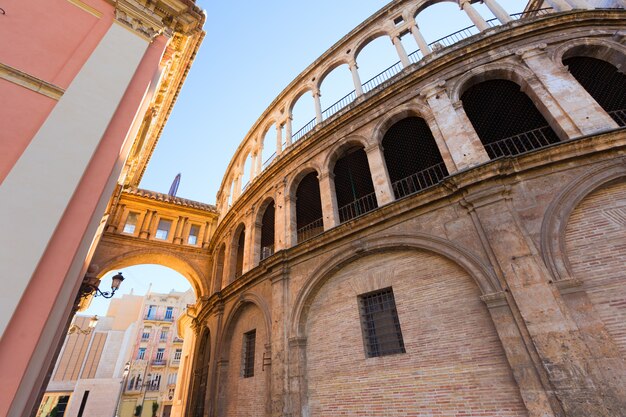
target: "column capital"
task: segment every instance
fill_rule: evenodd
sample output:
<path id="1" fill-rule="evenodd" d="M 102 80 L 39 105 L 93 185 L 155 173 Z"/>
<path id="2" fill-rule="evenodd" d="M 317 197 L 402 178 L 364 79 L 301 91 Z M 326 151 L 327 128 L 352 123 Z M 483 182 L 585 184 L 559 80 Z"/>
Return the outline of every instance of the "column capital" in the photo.
<path id="1" fill-rule="evenodd" d="M 547 43 L 539 43 L 523 48 L 521 48 L 515 51 L 515 55 L 523 59 L 539 55 L 542 55 L 546 53 Z"/>
<path id="2" fill-rule="evenodd" d="M 437 80 L 432 83 L 425 86 L 419 94 L 422 97 L 426 99 L 432 98 L 433 96 L 437 96 L 442 93 L 447 94 L 445 87 L 446 87 L 446 82 L 443 80 Z M 437 98 L 439 97 L 434 97 Z"/>

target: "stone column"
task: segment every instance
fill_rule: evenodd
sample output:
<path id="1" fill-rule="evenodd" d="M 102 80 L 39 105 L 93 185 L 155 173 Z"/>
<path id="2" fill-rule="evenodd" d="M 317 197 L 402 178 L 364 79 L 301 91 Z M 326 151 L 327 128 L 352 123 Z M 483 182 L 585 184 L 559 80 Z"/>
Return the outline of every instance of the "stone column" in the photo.
<path id="1" fill-rule="evenodd" d="M 253 217 L 253 213 L 250 211 L 246 213 L 247 221 L 245 222 L 244 251 L 243 256 L 242 275 L 254 267 L 253 263 L 254 245 L 254 237 L 257 232 L 256 225 L 255 221 Z"/>
<path id="2" fill-rule="evenodd" d="M 363 95 L 363 92 L 362 85 L 358 71 L 358 67 L 356 62 L 352 59 L 349 64 L 349 68 L 352 75 L 353 82 L 354 84 L 356 97 Z"/>
<path id="3" fill-rule="evenodd" d="M 257 156 L 256 163 L 256 172 L 258 176 L 263 170 L 262 163 L 263 165 L 262 156 L 263 145 L 261 141 L 256 152 Z"/>
<path id="4" fill-rule="evenodd" d="M 513 303 L 508 300 L 505 292 L 498 293 L 483 295 L 481 298 L 486 304 L 498 335 L 520 393 L 523 402 L 528 411 L 528 417 L 556 417 L 562 415 L 562 410 L 554 395 L 549 395 L 550 389 L 549 384 L 543 385 L 548 381 L 544 371 L 540 375 L 541 367 L 537 367 L 528 349 L 520 348 L 529 344 L 521 332 L 510 307 Z"/>
<path id="5" fill-rule="evenodd" d="M 121 222 L 122 222 L 122 216 L 124 212 L 126 206 L 123 204 L 118 204 L 115 211 L 115 215 L 113 219 L 112 218 L 109 225 L 107 228 L 107 232 L 115 232 L 120 231 L 120 234 L 123 230 L 124 226 Z"/>
<path id="6" fill-rule="evenodd" d="M 611 385 L 610 381 L 597 378 L 593 373 L 590 355 L 578 328 L 564 308 L 563 301 L 552 283 L 552 278 L 533 243 L 526 233 L 509 198 L 509 187 L 492 185 L 487 188 L 475 191 L 465 196 L 462 205 L 468 210 L 479 235 L 486 241 L 486 249 L 490 252 L 494 266 L 500 273 L 516 305 L 540 362 L 547 374 L 553 390 L 567 417 L 585 417 L 589 416 L 618 417 L 621 411 L 613 412 L 609 409 L 604 388 Z"/>
<path id="7" fill-rule="evenodd" d="M 578 82 L 565 67 L 554 64 L 545 51 L 546 44 L 541 44 L 530 48 L 518 50 L 516 53 L 534 73 L 541 84 L 547 91 L 558 107 L 550 106 L 549 100 L 542 101 L 550 112 L 554 122 L 564 131 L 568 138 L 584 135 L 589 135 L 612 129 L 618 128 L 617 124 Z"/>
<path id="8" fill-rule="evenodd" d="M 289 212 L 290 208 L 287 203 L 286 189 L 284 181 L 276 185 L 275 200 L 274 198 L 275 204 L 275 252 L 290 247 L 288 245 L 289 239 L 288 235 L 291 231 L 288 225 Z"/>
<path id="9" fill-rule="evenodd" d="M 242 189 L 242 174 L 241 172 L 237 172 L 234 182 L 233 193 L 233 202 L 240 196 Z"/>
<path id="10" fill-rule="evenodd" d="M 295 195 L 288 194 L 288 190 L 285 188 L 285 195 L 284 199 L 285 207 L 285 218 L 284 249 L 289 248 L 295 246 L 297 243 L 297 229 L 296 206 L 296 199 Z"/>
<path id="11" fill-rule="evenodd" d="M 282 152 L 282 125 L 280 125 L 277 121 L 276 126 L 276 156 L 278 157 Z"/>
<path id="12" fill-rule="evenodd" d="M 322 208 L 324 230 L 328 230 L 338 225 L 339 223 L 339 217 L 333 177 L 335 175 L 327 172 L 322 172 L 319 176 L 320 197 Z"/>
<path id="13" fill-rule="evenodd" d="M 182 244 L 183 240 L 182 235 L 183 235 L 183 231 L 187 218 L 185 217 L 179 216 L 176 223 L 173 241 L 174 244 Z"/>
<path id="14" fill-rule="evenodd" d="M 210 243 L 211 233 L 211 223 L 207 221 L 205 224 L 204 232 L 202 240 L 202 248 L 208 248 L 208 247 Z"/>
<path id="15" fill-rule="evenodd" d="M 322 113 L 320 97 L 321 95 L 320 91 L 316 87 L 316 89 L 312 91 L 312 96 L 313 94 L 315 108 L 316 116 L 316 123 L 318 124 L 322 122 Z"/>
<path id="16" fill-rule="evenodd" d="M 572 10 L 572 7 L 564 0 L 546 0 L 546 3 L 551 7 L 557 12 L 560 12 Z"/>
<path id="17" fill-rule="evenodd" d="M 287 350 L 287 337 L 285 324 L 289 321 L 287 317 L 287 309 L 289 294 L 289 271 L 286 269 L 278 269 L 271 278 L 271 294 L 272 318 L 270 360 L 270 370 L 264 365 L 264 371 L 269 373 L 270 377 L 268 388 L 271 387 L 270 402 L 270 417 L 281 417 L 289 415 L 286 409 L 286 400 L 288 390 L 287 365 L 288 355 L 285 354 Z"/>
<path id="18" fill-rule="evenodd" d="M 427 42 L 421 33 L 421 32 L 415 22 L 411 27 L 411 29 L 410 29 L 423 56 L 426 56 L 431 53 L 431 50 Z"/>
<path id="19" fill-rule="evenodd" d="M 213 354 L 210 360 L 211 366 L 207 397 L 209 399 L 208 416 L 215 417 L 221 415 L 219 412 L 222 405 L 220 400 L 223 398 L 219 388 L 224 389 L 226 384 L 221 379 L 227 378 L 228 364 L 228 360 L 221 360 L 221 355 L 228 354 L 220 351 L 223 343 L 223 335 L 224 331 L 223 326 L 224 306 L 223 301 L 220 300 L 215 307 L 216 334 L 211 336 L 212 350 Z"/>
<path id="20" fill-rule="evenodd" d="M 289 389 L 288 396 L 289 406 L 287 415 L 294 417 L 305 417 L 301 411 L 309 408 L 307 400 L 308 392 L 306 373 L 306 337 L 291 337 L 288 341 L 289 348 L 288 351 L 288 385 Z"/>
<path id="21" fill-rule="evenodd" d="M 285 137 L 286 147 L 290 147 L 292 143 L 292 116 L 291 114 L 286 118 L 285 123 Z"/>
<path id="22" fill-rule="evenodd" d="M 397 52 L 403 67 L 404 68 L 409 67 L 410 63 L 408 56 L 401 42 L 401 40 L 399 36 L 393 36 L 392 38 L 392 42 Z"/>
<path id="23" fill-rule="evenodd" d="M 151 228 L 152 218 L 153 216 L 156 212 L 147 209 L 139 229 L 139 238 L 143 239 L 147 239 L 149 237 Z"/>
<path id="24" fill-rule="evenodd" d="M 431 110 L 438 128 L 441 132 L 445 142 L 446 151 L 451 157 L 458 171 L 480 164 L 489 160 L 488 156 L 481 141 L 472 127 L 471 123 L 463 110 L 460 102 L 455 107 L 452 103 L 444 88 L 445 83 L 441 83 L 428 86 L 421 93 L 426 100 Z M 454 172 L 448 167 L 450 174 Z"/>
<path id="25" fill-rule="evenodd" d="M 499 3 L 495 0 L 483 0 L 484 3 L 498 20 L 499 20 L 501 24 L 505 24 L 512 20 L 510 16 Z"/>
<path id="26" fill-rule="evenodd" d="M 461 9 L 465 12 L 476 27 L 481 31 L 483 31 L 489 28 L 488 24 L 482 17 L 473 7 L 470 2 L 470 0 L 460 0 L 460 5 Z"/>
<path id="27" fill-rule="evenodd" d="M 394 201 L 395 197 L 385 163 L 383 151 L 380 144 L 373 144 L 364 149 L 366 153 L 374 187 L 377 201 L 379 207 Z"/>

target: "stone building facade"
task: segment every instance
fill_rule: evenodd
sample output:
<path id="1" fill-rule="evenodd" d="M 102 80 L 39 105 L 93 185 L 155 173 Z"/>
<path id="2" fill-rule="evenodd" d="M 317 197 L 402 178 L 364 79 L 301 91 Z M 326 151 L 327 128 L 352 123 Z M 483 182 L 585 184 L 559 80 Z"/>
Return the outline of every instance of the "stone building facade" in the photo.
<path id="1" fill-rule="evenodd" d="M 195 344 L 189 389 L 184 395 L 186 416 L 453 416 L 466 415 L 554 417 L 622 416 L 626 406 L 626 279 L 623 266 L 626 260 L 626 75 L 626 16 L 622 2 L 604 10 L 585 0 L 550 0 L 543 4 L 532 3 L 525 12 L 511 17 L 493 0 L 484 2 L 498 19 L 486 23 L 466 0 L 459 5 L 475 24 L 475 32 L 449 43 L 427 44 L 415 22 L 415 16 L 433 1 L 397 0 L 385 7 L 337 43 L 290 84 L 265 111 L 238 148 L 226 172 L 217 201 L 219 221 L 206 249 L 210 255 L 208 292 L 201 295 L 194 309 Z M 377 36 L 390 36 L 400 58 L 398 74 L 382 74 L 376 86 L 358 79 L 358 51 Z M 356 89 L 347 101 L 322 112 L 318 93 L 323 78 L 338 65 L 349 65 Z M 310 91 L 318 111 L 309 126 L 293 135 L 290 121 L 293 103 Z M 265 134 L 272 125 L 277 132 L 275 157 L 264 167 L 260 158 Z M 413 35 L 421 50 L 408 54 L 399 38 Z M 251 160 L 250 178 L 244 177 L 246 161 Z"/>

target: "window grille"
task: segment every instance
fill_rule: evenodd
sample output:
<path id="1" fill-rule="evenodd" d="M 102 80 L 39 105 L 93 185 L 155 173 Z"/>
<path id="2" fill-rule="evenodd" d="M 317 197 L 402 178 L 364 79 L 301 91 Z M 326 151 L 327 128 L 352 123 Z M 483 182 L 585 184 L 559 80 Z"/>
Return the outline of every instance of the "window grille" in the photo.
<path id="1" fill-rule="evenodd" d="M 244 334 L 243 346 L 242 359 L 242 375 L 244 378 L 253 377 L 254 375 L 255 346 L 256 330 L 252 330 Z"/>
<path id="2" fill-rule="evenodd" d="M 401 353 L 405 353 L 405 349 L 393 293 L 391 288 L 385 289 L 360 295 L 359 300 L 361 323 L 366 354 L 368 358 Z"/>
<path id="3" fill-rule="evenodd" d="M 385 161 L 396 200 L 439 183 L 448 173 L 434 138 L 429 127 L 423 119 L 416 117 L 409 117 L 398 122 L 389 128 L 382 141 L 382 145 L 384 152 Z"/>
<path id="4" fill-rule="evenodd" d="M 274 250 L 275 232 L 274 228 L 275 224 L 275 203 L 273 202 L 266 207 L 264 214 L 262 218 L 261 235 L 261 260 L 262 260 L 274 254 Z"/>
<path id="5" fill-rule="evenodd" d="M 238 239 L 236 255 L 235 274 L 235 278 L 242 276 L 243 266 L 245 237 L 245 229 L 242 229 L 239 235 Z"/>
<path id="6" fill-rule="evenodd" d="M 522 92 L 517 84 L 507 80 L 498 79 L 481 82 L 471 87 L 461 96 L 464 109 L 486 150 L 491 159 L 503 156 L 515 155 L 543 147 L 559 141 L 558 137 L 550 127 L 544 117 L 537 109 L 530 98 Z"/>
<path id="7" fill-rule="evenodd" d="M 620 126 L 626 126 L 626 75 L 620 72 L 612 65 L 604 61 L 588 57 L 572 57 L 563 60 L 563 64 L 567 66 L 570 72 L 577 80 L 598 103 Z"/>
<path id="8" fill-rule="evenodd" d="M 139 360 L 143 360 L 145 358 L 146 348 L 139 348 L 137 358 Z"/>
<path id="9" fill-rule="evenodd" d="M 340 222 L 344 222 L 377 208 L 377 203 L 366 154 L 363 148 L 353 148 L 337 161 L 333 170 L 334 175 L 335 189 L 339 211 Z"/>
<path id="10" fill-rule="evenodd" d="M 299 243 L 315 236 L 323 232 L 323 218 L 320 193 L 318 178 L 316 172 L 311 172 L 304 177 L 299 184 L 296 193 L 296 211 L 297 233 L 297 239 Z"/>

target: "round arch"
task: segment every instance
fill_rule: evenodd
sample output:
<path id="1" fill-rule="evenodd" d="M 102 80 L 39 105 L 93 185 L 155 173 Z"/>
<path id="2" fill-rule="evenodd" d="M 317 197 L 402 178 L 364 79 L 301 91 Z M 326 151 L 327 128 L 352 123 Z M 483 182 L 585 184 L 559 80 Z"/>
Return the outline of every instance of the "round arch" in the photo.
<path id="1" fill-rule="evenodd" d="M 399 121 L 409 117 L 416 117 L 421 118 L 426 121 L 432 131 L 434 131 L 436 127 L 434 124 L 434 117 L 428 106 L 424 103 L 413 101 L 413 102 L 405 104 L 394 109 L 379 121 L 373 129 L 372 141 L 375 143 L 380 144 L 386 133 L 389 128 Z"/>
<path id="2" fill-rule="evenodd" d="M 100 279 L 107 273 L 113 270 L 141 264 L 155 264 L 171 268 L 185 277 L 190 282 L 197 299 L 208 294 L 208 284 L 205 275 L 195 266 L 191 262 L 168 251 L 153 249 L 141 249 L 126 253 L 112 258 L 104 262 L 100 261 L 99 265 L 98 278 Z"/>
<path id="3" fill-rule="evenodd" d="M 328 172 L 332 172 L 334 166 L 337 161 L 343 154 L 345 150 L 352 148 L 356 146 L 366 148 L 370 145 L 369 141 L 365 137 L 356 135 L 351 135 L 346 138 L 339 143 L 334 145 L 329 151 L 328 149 L 323 165 L 324 169 Z"/>
<path id="4" fill-rule="evenodd" d="M 626 48 L 618 43 L 602 39 L 580 38 L 565 42 L 556 47 L 552 53 L 552 59 L 555 64 L 560 67 L 564 67 L 563 63 L 563 59 L 575 56 L 589 57 L 598 59 L 609 63 L 616 67 L 621 73 L 626 73 Z"/>
<path id="5" fill-rule="evenodd" d="M 358 246 L 353 246 L 351 251 L 319 267 L 312 273 L 310 278 L 297 295 L 292 312 L 292 320 L 289 326 L 289 338 L 300 338 L 305 337 L 305 328 L 308 311 L 312 300 L 325 283 L 329 279 L 338 271 L 358 259 L 377 253 L 404 250 L 425 250 L 442 256 L 455 263 L 468 273 L 476 283 L 482 295 L 492 294 L 503 290 L 491 268 L 480 260 L 477 256 L 445 239 L 425 234 L 417 234 L 415 235 L 400 235 L 370 238 L 360 241 Z"/>
<path id="6" fill-rule="evenodd" d="M 321 170 L 319 166 L 313 162 L 308 162 L 301 167 L 297 172 L 295 172 L 287 182 L 287 187 L 288 193 L 287 198 L 294 198 L 298 187 L 302 179 L 307 175 L 313 172 L 317 173 L 318 179 L 321 172 Z"/>
<path id="7" fill-rule="evenodd" d="M 449 2 L 459 5 L 459 1 L 453 0 L 427 0 L 425 1 L 419 2 L 412 10 L 410 14 L 415 20 L 417 16 L 417 15 L 424 10 L 429 7 L 438 3 L 442 3 Z"/>
<path id="8" fill-rule="evenodd" d="M 316 77 L 316 89 L 320 90 L 324 80 L 332 71 L 344 65 L 349 66 L 349 60 L 345 57 L 341 57 L 337 59 L 327 63 L 325 65 L 319 72 L 319 73 Z"/>
<path id="9" fill-rule="evenodd" d="M 582 175 L 567 185 L 552 202 L 546 211 L 540 233 L 541 252 L 544 262 L 550 271 L 555 281 L 565 280 L 574 277 L 565 247 L 565 232 L 570 216 L 574 210 L 585 197 L 604 185 L 621 178 L 626 178 L 626 165 L 623 160 L 616 160 L 588 172 Z"/>
<path id="10" fill-rule="evenodd" d="M 393 36 L 393 35 L 390 31 L 385 28 L 379 28 L 374 29 L 373 31 L 367 34 L 357 42 L 352 53 L 356 61 L 358 62 L 358 56 L 368 44 L 377 39 L 381 37 L 387 36 L 390 40 Z"/>

